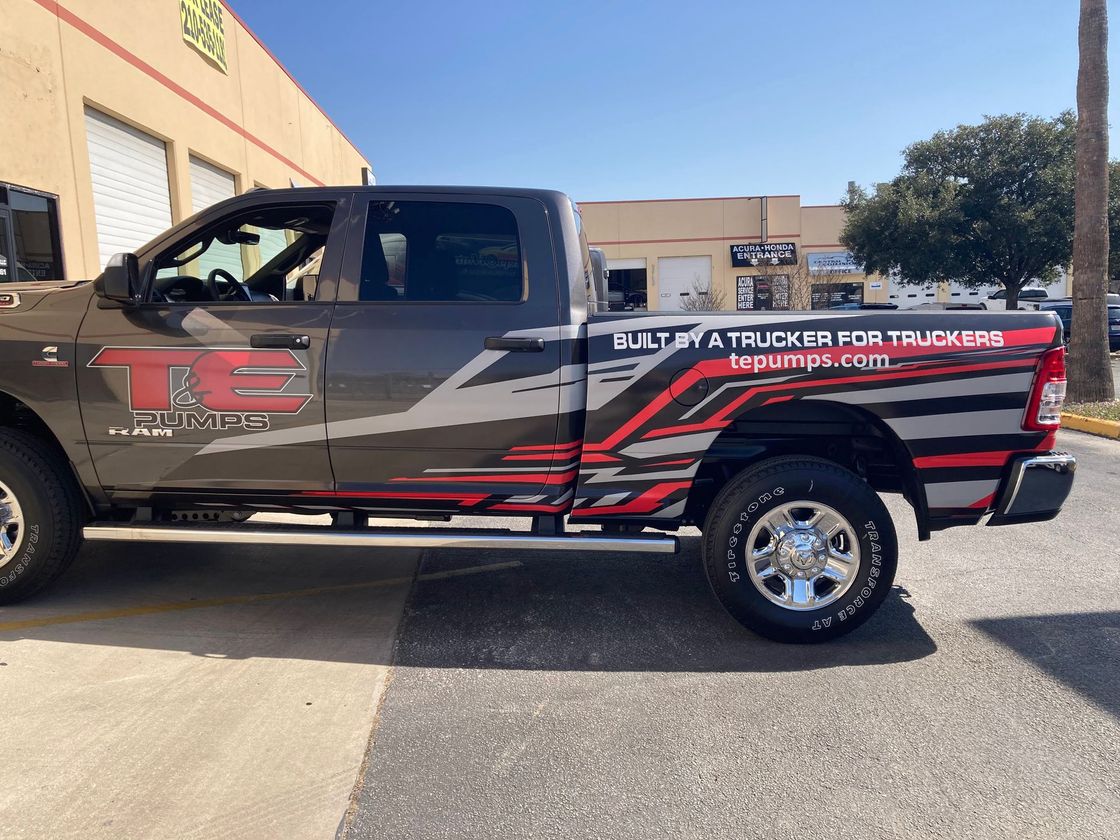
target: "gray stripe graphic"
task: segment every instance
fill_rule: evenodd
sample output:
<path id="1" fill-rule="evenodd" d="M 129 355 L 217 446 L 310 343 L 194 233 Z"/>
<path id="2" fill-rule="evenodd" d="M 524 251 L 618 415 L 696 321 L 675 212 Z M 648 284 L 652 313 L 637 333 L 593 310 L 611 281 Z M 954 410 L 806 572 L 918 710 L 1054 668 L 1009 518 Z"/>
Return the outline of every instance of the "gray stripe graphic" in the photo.
<path id="1" fill-rule="evenodd" d="M 904 385 L 837 393 L 817 392 L 803 399 L 824 400 L 853 404 L 859 404 L 902 401 L 953 396 L 963 396 L 996 393 L 1024 393 L 1024 401 L 1033 380 L 1033 372 L 953 380 L 932 383 Z"/>
<path id="2" fill-rule="evenodd" d="M 995 480 L 970 481 L 935 483 L 925 484 L 928 506 L 932 508 L 963 508 L 968 507 L 975 502 L 996 491 L 999 482 Z"/>
<path id="3" fill-rule="evenodd" d="M 1020 432 L 1023 409 L 983 411 L 896 418 L 884 420 L 902 439 L 906 440 L 998 434 L 1012 434 Z"/>

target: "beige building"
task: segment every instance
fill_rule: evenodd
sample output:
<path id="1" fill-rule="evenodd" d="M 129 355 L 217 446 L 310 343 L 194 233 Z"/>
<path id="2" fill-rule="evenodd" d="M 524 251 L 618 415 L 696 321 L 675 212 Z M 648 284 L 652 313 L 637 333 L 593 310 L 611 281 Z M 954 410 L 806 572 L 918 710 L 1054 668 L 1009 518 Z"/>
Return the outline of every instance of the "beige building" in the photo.
<path id="1" fill-rule="evenodd" d="M 252 188 L 373 183 L 369 162 L 228 6 L 216 0 L 3 0 L 0 23 L 0 115 L 0 281 L 96 277 L 111 254 L 135 248 L 174 223 L 219 200 Z"/>
<path id="2" fill-rule="evenodd" d="M 807 309 L 862 304 L 888 304 L 903 308 L 981 307 L 990 294 L 1001 293 L 997 283 L 981 288 L 969 288 L 957 283 L 941 283 L 925 288 L 906 285 L 878 275 L 867 275 L 840 243 L 846 213 L 841 205 L 802 205 L 798 195 L 592 202 L 578 204 L 590 244 L 602 249 L 606 257 L 613 308 L 676 310 L 699 290 L 713 289 L 720 305 L 703 307 L 731 310 Z M 1056 298 L 1071 293 L 1065 272 L 1045 288 L 1047 294 Z"/>
<path id="3" fill-rule="evenodd" d="M 712 288 L 722 300 L 721 308 L 731 310 L 821 308 L 847 303 L 888 302 L 887 282 L 876 276 L 866 277 L 839 242 L 845 211 L 838 205 L 803 206 L 798 195 L 579 203 L 589 242 L 605 251 L 614 297 L 642 308 L 644 297 L 650 310 L 677 310 L 695 290 Z"/>

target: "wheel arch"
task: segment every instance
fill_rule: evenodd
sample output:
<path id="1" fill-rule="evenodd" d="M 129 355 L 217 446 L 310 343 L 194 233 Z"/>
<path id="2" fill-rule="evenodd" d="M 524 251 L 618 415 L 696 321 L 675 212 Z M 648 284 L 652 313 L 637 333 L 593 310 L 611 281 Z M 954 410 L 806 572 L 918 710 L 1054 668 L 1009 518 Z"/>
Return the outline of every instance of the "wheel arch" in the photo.
<path id="1" fill-rule="evenodd" d="M 708 508 L 719 492 L 734 476 L 746 468 L 775 457 L 794 455 L 818 457 L 850 470 L 865 479 L 877 492 L 901 493 L 914 510 L 920 540 L 928 539 L 930 534 L 926 493 L 908 447 L 884 421 L 863 407 L 824 399 L 796 399 L 751 408 L 739 413 L 711 444 L 703 456 L 688 498 L 686 516 L 691 521 L 702 523 Z"/>
<path id="2" fill-rule="evenodd" d="M 86 506 L 91 514 L 95 513 L 96 507 L 90 496 L 87 483 L 71 454 L 63 444 L 58 434 L 36 409 L 23 400 L 6 390 L 0 388 L 0 428 L 16 429 L 32 435 L 47 444 L 67 466 L 72 476 Z M 82 453 L 82 460 L 88 463 L 88 450 Z"/>

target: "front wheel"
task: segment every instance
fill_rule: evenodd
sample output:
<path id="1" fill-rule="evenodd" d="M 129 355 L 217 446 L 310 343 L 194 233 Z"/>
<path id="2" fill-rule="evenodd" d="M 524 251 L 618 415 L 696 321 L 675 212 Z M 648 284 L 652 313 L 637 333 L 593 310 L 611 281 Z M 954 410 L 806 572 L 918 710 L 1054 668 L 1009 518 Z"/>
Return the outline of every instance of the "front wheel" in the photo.
<path id="1" fill-rule="evenodd" d="M 64 460 L 40 439 L 16 430 L 0 429 L 0 604 L 10 604 L 26 599 L 55 581 L 75 558 L 80 544 L 80 534 L 85 515 L 80 493 Z"/>
<path id="2" fill-rule="evenodd" d="M 868 619 L 887 596 L 897 565 L 897 541 L 890 515 L 874 490 L 854 473 L 823 459 L 794 456 L 772 459 L 745 470 L 730 481 L 713 502 L 705 523 L 703 549 L 706 574 L 715 594 L 730 614 L 746 627 L 776 641 L 801 643 L 827 641 L 851 631 Z"/>

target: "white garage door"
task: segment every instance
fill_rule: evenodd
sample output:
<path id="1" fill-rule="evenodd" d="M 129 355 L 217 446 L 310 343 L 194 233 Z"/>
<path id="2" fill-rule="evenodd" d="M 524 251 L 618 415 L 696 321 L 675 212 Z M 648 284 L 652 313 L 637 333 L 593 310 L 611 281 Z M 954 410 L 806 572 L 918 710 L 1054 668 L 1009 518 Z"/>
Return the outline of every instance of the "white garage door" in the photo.
<path id="1" fill-rule="evenodd" d="M 888 280 L 888 301 L 894 303 L 902 309 L 914 308 L 926 304 L 937 304 L 937 289 L 936 285 L 925 287 L 915 286 L 901 283 L 898 278 L 892 277 Z"/>
<path id="2" fill-rule="evenodd" d="M 189 161 L 190 167 L 192 206 L 193 212 L 198 212 L 212 205 L 235 195 L 235 176 L 198 158 L 191 156 Z"/>
<path id="3" fill-rule="evenodd" d="M 645 258 L 627 258 L 625 259 L 607 259 L 607 266 L 608 270 L 645 270 L 647 266 Z"/>
<path id="4" fill-rule="evenodd" d="M 192 209 L 196 213 L 235 195 L 235 179 L 233 175 L 198 158 L 191 156 L 189 160 L 191 183 Z M 199 260 L 198 272 L 200 277 L 208 277 L 210 272 L 215 269 L 222 269 L 230 273 L 238 280 L 244 279 L 246 275 L 243 267 L 242 248 L 228 246 L 210 248 Z"/>
<path id="5" fill-rule="evenodd" d="M 100 264 L 102 268 L 113 254 L 134 250 L 171 226 L 172 222 L 166 152 L 163 142 L 87 106 L 85 116 Z"/>
<path id="6" fill-rule="evenodd" d="M 658 288 L 659 292 L 658 309 L 665 311 L 681 310 L 683 300 L 689 296 L 696 287 L 706 290 L 710 288 L 712 280 L 712 261 L 710 256 L 694 256 L 690 257 L 666 257 L 658 258 Z"/>

